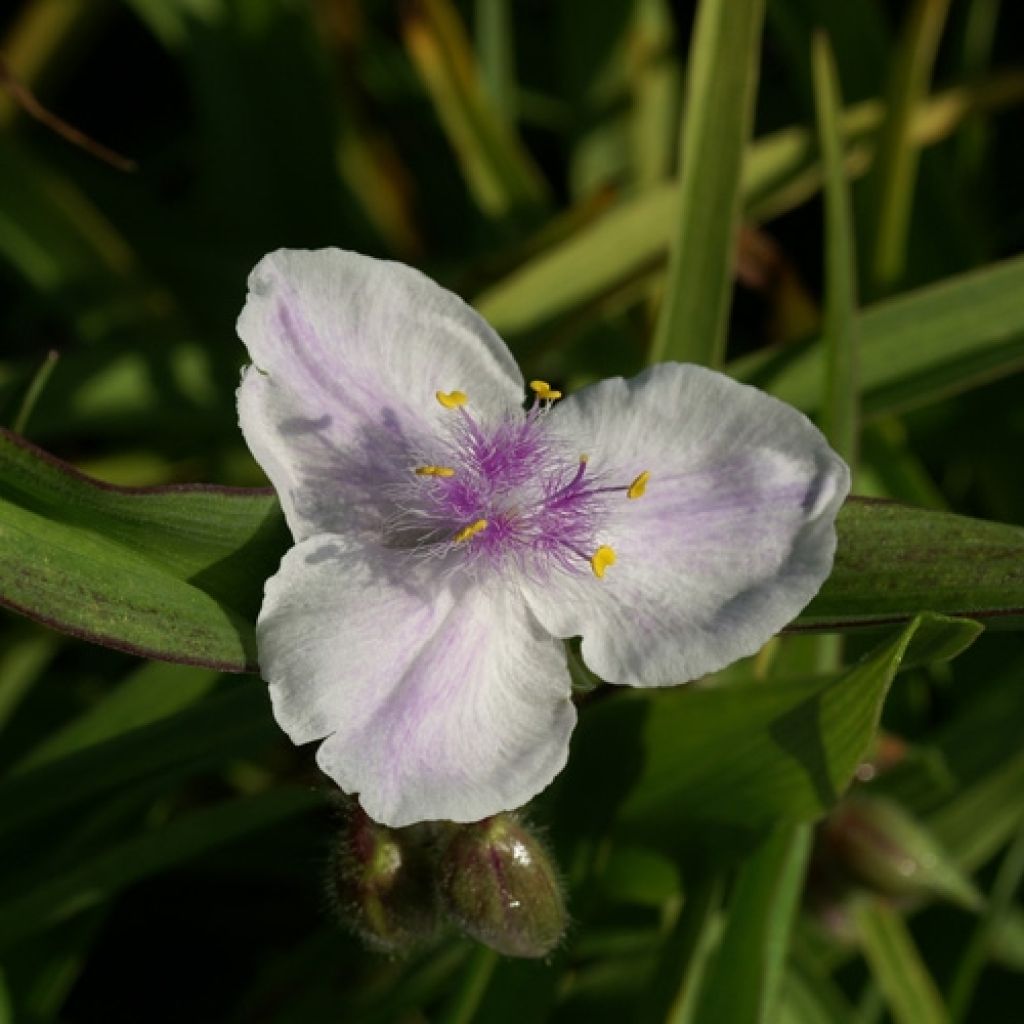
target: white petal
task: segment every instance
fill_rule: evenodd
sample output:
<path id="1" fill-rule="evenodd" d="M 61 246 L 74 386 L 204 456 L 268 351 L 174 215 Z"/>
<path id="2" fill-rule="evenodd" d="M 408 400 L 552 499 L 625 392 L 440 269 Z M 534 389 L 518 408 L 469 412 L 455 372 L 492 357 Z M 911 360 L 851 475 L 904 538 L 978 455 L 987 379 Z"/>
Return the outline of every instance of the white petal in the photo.
<path id="1" fill-rule="evenodd" d="M 317 754 L 320 765 L 346 792 L 356 793 L 369 816 L 395 828 L 423 820 L 473 821 L 523 804 L 550 782 L 564 765 L 575 717 L 563 644 L 540 631 L 519 594 L 483 590 L 475 585 L 458 592 L 440 584 L 426 587 L 410 578 L 406 553 L 359 549 L 331 536 L 317 536 L 300 543 L 285 556 L 278 574 L 269 581 L 258 627 L 261 669 L 271 688 L 275 717 L 296 744 L 328 736 Z"/>
<path id="2" fill-rule="evenodd" d="M 543 588 L 529 583 L 528 599 L 541 624 L 557 636 L 583 635 L 582 654 L 589 667 L 605 680 L 636 685 L 667 685 L 702 676 L 756 650 L 803 609 L 830 572 L 835 548 L 834 519 L 849 489 L 849 470 L 807 418 L 790 406 L 717 373 L 692 365 L 662 364 L 629 381 L 609 379 L 568 398 L 552 411 L 550 424 L 574 449 L 589 453 L 588 470 L 623 486 L 597 542 L 612 546 L 618 558 L 603 576 L 556 577 Z M 625 488 L 643 470 L 651 472 L 644 497 L 626 499 Z"/>
<path id="3" fill-rule="evenodd" d="M 373 519 L 380 488 L 389 474 L 406 470 L 425 437 L 437 435 L 445 418 L 457 414 L 438 405 L 436 391 L 466 391 L 474 416 L 484 422 L 521 406 L 524 381 L 506 346 L 482 318 L 457 297 L 412 268 L 336 249 L 280 250 L 265 257 L 250 274 L 248 299 L 237 324 L 254 366 L 245 372 L 238 396 L 241 427 L 253 453 L 277 490 L 296 540 L 319 533 L 357 529 Z"/>

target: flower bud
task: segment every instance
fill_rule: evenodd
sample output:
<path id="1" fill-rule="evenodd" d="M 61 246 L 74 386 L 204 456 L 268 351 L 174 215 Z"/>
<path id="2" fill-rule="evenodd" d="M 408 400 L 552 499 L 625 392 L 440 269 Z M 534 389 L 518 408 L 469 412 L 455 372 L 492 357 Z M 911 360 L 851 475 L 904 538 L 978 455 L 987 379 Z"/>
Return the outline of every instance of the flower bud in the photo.
<path id="1" fill-rule="evenodd" d="M 438 913 L 426 832 L 418 826 L 402 829 L 390 829 L 371 820 L 358 806 L 354 805 L 330 861 L 328 888 L 338 915 L 371 947 L 384 952 L 402 952 L 431 937 L 437 929 Z"/>
<path id="2" fill-rule="evenodd" d="M 881 894 L 896 897 L 931 895 L 943 897 L 971 909 L 978 909 L 980 897 L 972 883 L 958 868 L 930 834 L 892 799 L 861 796 L 849 797 L 839 805 L 822 826 L 821 839 L 823 853 L 830 854 L 853 879 Z"/>
<path id="3" fill-rule="evenodd" d="M 439 866 L 441 894 L 448 912 L 455 922 L 474 939 L 507 956 L 536 958 L 546 955 L 559 943 L 566 926 L 566 912 L 555 868 L 547 852 L 536 837 L 512 815 L 500 814 L 474 824 L 454 826 L 452 836 L 442 854 Z"/>

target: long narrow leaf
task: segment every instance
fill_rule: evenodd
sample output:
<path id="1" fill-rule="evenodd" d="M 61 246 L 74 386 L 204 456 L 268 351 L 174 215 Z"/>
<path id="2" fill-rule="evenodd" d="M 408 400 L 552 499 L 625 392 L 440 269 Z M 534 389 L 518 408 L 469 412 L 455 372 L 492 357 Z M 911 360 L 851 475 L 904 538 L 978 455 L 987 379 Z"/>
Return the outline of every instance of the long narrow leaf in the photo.
<path id="1" fill-rule="evenodd" d="M 1024 258 L 1018 257 L 874 305 L 864 310 L 860 322 L 860 372 L 864 415 L 870 417 L 897 412 L 949 396 L 1024 369 Z M 732 362 L 728 368 L 732 376 L 766 389 L 809 413 L 821 410 L 824 355 L 819 344 L 810 344 L 756 354 Z"/>
<path id="2" fill-rule="evenodd" d="M 873 235 L 870 256 L 871 281 L 877 291 L 884 291 L 891 287 L 903 273 L 919 156 L 919 150 L 913 139 L 913 118 L 918 107 L 926 98 L 941 33 L 949 10 L 950 0 L 914 0 L 901 41 L 895 52 L 891 84 L 887 98 L 887 115 L 881 134 L 878 156 L 870 184 L 875 197 Z"/>
<path id="3" fill-rule="evenodd" d="M 728 1021 L 737 1024 L 771 1024 L 776 1021 L 779 990 L 788 951 L 789 935 L 800 898 L 811 841 L 811 830 L 808 824 L 779 829 L 742 865 L 729 907 L 727 925 L 719 948 L 705 979 L 694 1021 Z"/>
<path id="4" fill-rule="evenodd" d="M 925 966 L 903 921 L 896 912 L 880 901 L 865 899 L 857 903 L 854 915 L 863 951 L 897 1024 L 947 1024 L 949 1018 L 935 985 Z"/>
<path id="5" fill-rule="evenodd" d="M 264 579 L 272 573 L 287 542 L 276 500 L 271 493 L 196 485 L 136 490 L 111 487 L 85 477 L 5 430 L 0 438 L 0 603 L 66 632 L 138 654 L 231 671 L 251 670 L 256 666 L 252 621 L 258 608 Z"/>
<path id="6" fill-rule="evenodd" d="M 523 336 L 556 318 L 591 305 L 642 274 L 660 266 L 666 257 L 674 226 L 678 224 L 679 185 L 675 181 L 648 190 L 613 207 L 606 214 L 582 226 L 575 234 L 540 253 L 504 278 L 483 291 L 476 299 L 477 308 L 506 336 Z M 742 185 L 746 214 L 755 220 L 779 214 L 815 196 L 822 184 L 812 132 L 795 125 L 753 141 L 744 157 Z M 946 138 L 974 111 L 1019 103 L 1024 97 L 1024 74 L 1011 72 L 977 86 L 956 88 L 935 95 L 919 109 L 914 124 L 914 140 L 923 147 Z M 870 144 L 884 118 L 885 106 L 876 100 L 848 106 L 841 119 L 848 160 L 855 155 L 860 174 L 870 163 Z"/>
<path id="7" fill-rule="evenodd" d="M 858 339 L 855 248 L 852 210 L 844 166 L 840 122 L 842 103 L 834 56 L 826 36 L 819 33 L 814 36 L 812 52 L 818 131 L 825 181 L 825 291 L 823 333 L 826 350 L 825 398 L 821 420 L 824 431 L 834 449 L 852 466 L 856 466 L 859 410 Z"/>
<path id="8" fill-rule="evenodd" d="M 664 303 L 650 354 L 651 362 L 674 359 L 718 366 L 724 358 L 736 234 L 741 203 L 741 167 L 751 128 L 764 16 L 764 0 L 703 0 L 699 6 L 690 53 L 683 118 L 680 196 Z"/>
<path id="9" fill-rule="evenodd" d="M 307 812 L 322 802 L 320 795 L 306 790 L 280 789 L 201 810 L 110 848 L 70 872 L 7 900 L 0 910 L 0 948 L 7 947 L 28 935 L 57 923 L 75 913 L 92 906 L 133 882 L 194 858 L 207 851 L 291 817 Z"/>

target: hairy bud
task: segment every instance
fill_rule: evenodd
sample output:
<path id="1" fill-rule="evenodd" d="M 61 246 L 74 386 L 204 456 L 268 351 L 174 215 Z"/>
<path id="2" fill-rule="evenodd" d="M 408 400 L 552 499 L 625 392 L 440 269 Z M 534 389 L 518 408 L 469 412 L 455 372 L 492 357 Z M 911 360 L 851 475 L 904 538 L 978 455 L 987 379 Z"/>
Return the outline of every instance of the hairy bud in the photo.
<path id="1" fill-rule="evenodd" d="M 426 831 L 418 826 L 395 830 L 374 822 L 357 806 L 353 806 L 330 862 L 328 887 L 339 916 L 370 946 L 384 952 L 402 952 L 431 937 L 437 929 L 438 912 Z"/>
<path id="2" fill-rule="evenodd" d="M 972 883 L 949 858 L 932 836 L 892 799 L 859 795 L 848 798 L 837 807 L 822 826 L 821 847 L 852 879 L 881 894 L 896 897 L 938 895 L 972 909 L 978 908 L 980 896 Z"/>
<path id="3" fill-rule="evenodd" d="M 538 839 L 512 815 L 500 814 L 475 824 L 455 826 L 439 861 L 439 882 L 444 905 L 452 918 L 468 935 L 506 956 L 538 958 L 550 953 L 562 938 L 566 925 L 566 912 L 555 868 L 550 857 Z"/>

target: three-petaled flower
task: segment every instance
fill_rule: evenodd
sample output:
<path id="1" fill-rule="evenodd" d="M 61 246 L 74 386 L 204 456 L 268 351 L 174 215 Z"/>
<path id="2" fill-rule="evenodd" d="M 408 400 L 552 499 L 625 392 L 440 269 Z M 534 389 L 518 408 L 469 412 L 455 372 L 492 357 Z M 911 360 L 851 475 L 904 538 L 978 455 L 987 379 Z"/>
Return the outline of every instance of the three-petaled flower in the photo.
<path id="1" fill-rule="evenodd" d="M 255 364 L 245 370 L 238 395 L 241 426 L 251 449 L 275 487 L 296 543 L 268 584 L 258 624 L 259 657 L 278 721 L 295 743 L 319 740 L 318 764 L 375 819 L 395 827 L 429 819 L 474 820 L 521 805 L 546 786 L 564 765 L 575 717 L 563 638 L 582 636 L 581 658 L 606 681 L 651 687 L 688 681 L 754 652 L 803 608 L 830 572 L 835 545 L 834 518 L 850 486 L 847 468 L 806 416 L 763 393 L 698 366 L 662 363 L 630 380 L 610 379 L 563 398 L 544 381 L 532 381 L 532 400 L 509 350 L 489 326 L 461 300 L 409 267 L 333 250 L 275 252 L 254 268 L 238 330 Z"/>

